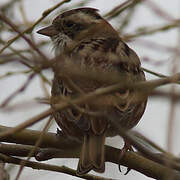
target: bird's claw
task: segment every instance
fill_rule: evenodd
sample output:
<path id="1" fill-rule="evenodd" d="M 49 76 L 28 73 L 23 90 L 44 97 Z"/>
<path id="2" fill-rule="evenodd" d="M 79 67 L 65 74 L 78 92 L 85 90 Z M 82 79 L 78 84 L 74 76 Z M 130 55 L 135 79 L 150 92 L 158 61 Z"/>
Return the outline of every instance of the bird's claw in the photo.
<path id="1" fill-rule="evenodd" d="M 126 140 L 124 146 L 122 149 L 120 153 L 119 159 L 119 163 L 118 167 L 120 172 L 122 172 L 121 167 L 121 166 L 120 162 L 127 151 L 134 151 L 131 145 L 130 146 L 130 142 L 129 144 Z M 128 167 L 127 170 L 124 175 L 126 175 L 130 172 L 131 168 Z"/>
<path id="2" fill-rule="evenodd" d="M 66 136 L 63 131 L 58 128 L 57 128 L 56 132 L 56 136 L 61 137 L 65 137 Z"/>
<path id="3" fill-rule="evenodd" d="M 126 175 L 131 171 L 131 168 L 127 167 L 127 169 L 125 173 L 123 174 Z"/>

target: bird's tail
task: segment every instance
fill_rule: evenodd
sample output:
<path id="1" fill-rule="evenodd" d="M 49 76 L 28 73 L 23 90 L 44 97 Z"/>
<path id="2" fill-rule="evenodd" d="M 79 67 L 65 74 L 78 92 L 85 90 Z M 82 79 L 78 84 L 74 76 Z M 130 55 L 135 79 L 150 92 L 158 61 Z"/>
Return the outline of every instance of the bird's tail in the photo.
<path id="1" fill-rule="evenodd" d="M 84 137 L 80 158 L 78 165 L 77 172 L 78 175 L 82 175 L 90 171 L 91 170 L 102 173 L 105 169 L 104 154 L 104 148 L 105 138 L 105 134 L 103 133 L 99 135 L 95 135 L 94 133 L 89 133 L 91 134 L 86 134 Z"/>

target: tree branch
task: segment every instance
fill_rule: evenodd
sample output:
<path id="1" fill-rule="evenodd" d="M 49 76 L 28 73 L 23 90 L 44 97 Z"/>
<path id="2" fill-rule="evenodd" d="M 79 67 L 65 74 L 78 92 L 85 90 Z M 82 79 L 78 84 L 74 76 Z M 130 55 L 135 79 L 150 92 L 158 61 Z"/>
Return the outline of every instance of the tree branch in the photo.
<path id="1" fill-rule="evenodd" d="M 20 165 L 22 163 L 26 164 L 26 167 L 30 167 L 34 169 L 40 170 L 40 169 L 44 170 L 53 171 L 57 172 L 64 173 L 74 176 L 79 177 L 77 174 L 76 175 L 76 170 L 74 170 L 64 166 L 60 166 L 52 165 L 41 163 L 30 161 L 20 159 L 8 156 L 0 153 L 0 159 L 5 162 L 8 163 L 17 164 L 15 165 Z M 79 176 L 81 177 L 88 180 L 106 180 L 108 179 L 92 175 L 86 174 L 81 176 Z"/>
<path id="2" fill-rule="evenodd" d="M 121 161 L 119 158 L 120 150 L 109 146 L 105 146 L 106 157 L 106 161 L 118 164 L 120 163 L 125 166 L 135 170 L 155 179 L 163 179 L 166 172 L 173 174 L 175 180 L 176 179 L 180 178 L 180 173 L 179 173 L 172 169 L 164 166 L 163 163 L 163 159 L 161 156 L 161 164 L 152 161 L 134 152 L 126 152 Z M 46 133 L 44 137 L 40 146 L 42 147 L 46 147 L 46 149 L 42 148 L 37 148 L 36 152 L 32 155 L 36 157 L 41 153 L 45 155 L 39 157 L 44 160 L 55 158 L 78 158 L 80 153 L 80 144 L 77 143 L 66 139 L 53 133 Z M 12 143 L 17 140 L 17 143 L 25 142 L 21 144 L 31 144 L 35 143 L 39 136 L 41 132 L 29 130 L 24 130 L 20 132 L 15 134 L 8 138 L 0 141 L 4 141 Z M 31 146 L 12 145 L 0 144 L 0 152 L 7 155 L 16 156 L 26 157 L 30 151 L 35 147 Z M 4 131 L 8 127 L 0 127 L 0 131 Z M 31 142 L 29 137 L 29 143 L 27 138 L 28 134 L 32 138 Z M 6 161 L 5 162 L 13 163 L 14 162 Z M 157 157 L 157 154 L 153 154 Z M 20 140 L 18 142 L 18 139 L 22 139 Z M 46 158 L 43 159 L 43 156 Z"/>

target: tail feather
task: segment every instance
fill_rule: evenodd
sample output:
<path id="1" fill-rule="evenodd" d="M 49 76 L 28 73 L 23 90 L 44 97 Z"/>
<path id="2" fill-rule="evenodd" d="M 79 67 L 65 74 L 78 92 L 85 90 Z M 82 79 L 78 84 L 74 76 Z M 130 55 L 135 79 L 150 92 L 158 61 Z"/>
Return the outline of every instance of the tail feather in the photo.
<path id="1" fill-rule="evenodd" d="M 91 170 L 93 170 L 100 173 L 104 172 L 105 168 L 104 155 L 104 151 L 105 135 L 104 133 L 100 135 L 96 135 L 92 133 L 90 134 L 86 134 L 84 137 L 84 142 L 83 142 L 81 154 L 80 159 L 78 164 L 77 173 L 79 175 L 85 174 Z"/>

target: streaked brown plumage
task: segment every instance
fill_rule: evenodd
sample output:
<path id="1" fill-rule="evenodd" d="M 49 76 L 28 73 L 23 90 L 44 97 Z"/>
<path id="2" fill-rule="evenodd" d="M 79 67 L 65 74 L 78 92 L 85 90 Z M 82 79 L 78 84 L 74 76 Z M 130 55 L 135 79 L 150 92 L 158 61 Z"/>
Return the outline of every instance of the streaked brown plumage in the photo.
<path id="1" fill-rule="evenodd" d="M 51 26 L 45 28 L 37 32 L 52 38 L 56 54 L 56 55 L 63 54 L 65 51 L 68 57 L 66 61 L 71 61 L 81 68 L 95 69 L 101 72 L 114 72 L 131 77 L 132 82 L 137 81 L 145 81 L 145 77 L 140 65 L 140 61 L 135 52 L 122 41 L 118 34 L 109 23 L 98 14 L 96 9 L 90 8 L 80 8 L 65 12 L 57 17 L 56 17 Z M 80 175 L 88 172 L 92 169 L 98 172 L 104 172 L 105 168 L 104 157 L 104 145 L 106 136 L 113 136 L 117 135 L 116 129 L 106 116 L 92 116 L 80 113 L 76 108 L 71 108 L 60 111 L 54 111 L 54 117 L 57 123 L 65 134 L 69 137 L 82 140 L 83 142 L 82 149 L 77 172 Z M 129 129 L 135 126 L 139 121 L 144 112 L 146 105 L 146 101 L 133 103 L 132 99 L 134 96 L 133 91 L 127 90 L 125 91 L 112 94 L 96 99 L 97 104 L 94 103 L 82 106 L 88 110 L 104 112 L 111 117 L 116 117 L 117 122 L 122 128 Z M 52 97 L 57 97 L 61 95 L 72 98 L 80 95 L 68 86 L 64 80 L 58 75 L 58 61 L 57 65 L 54 69 L 55 73 L 53 82 L 52 93 Z M 77 79 L 72 81 L 85 93 L 91 92 L 98 88 L 107 86 L 110 84 L 100 83 L 92 80 L 86 81 L 81 79 Z M 123 103 L 115 103 L 118 98 L 123 99 Z"/>

